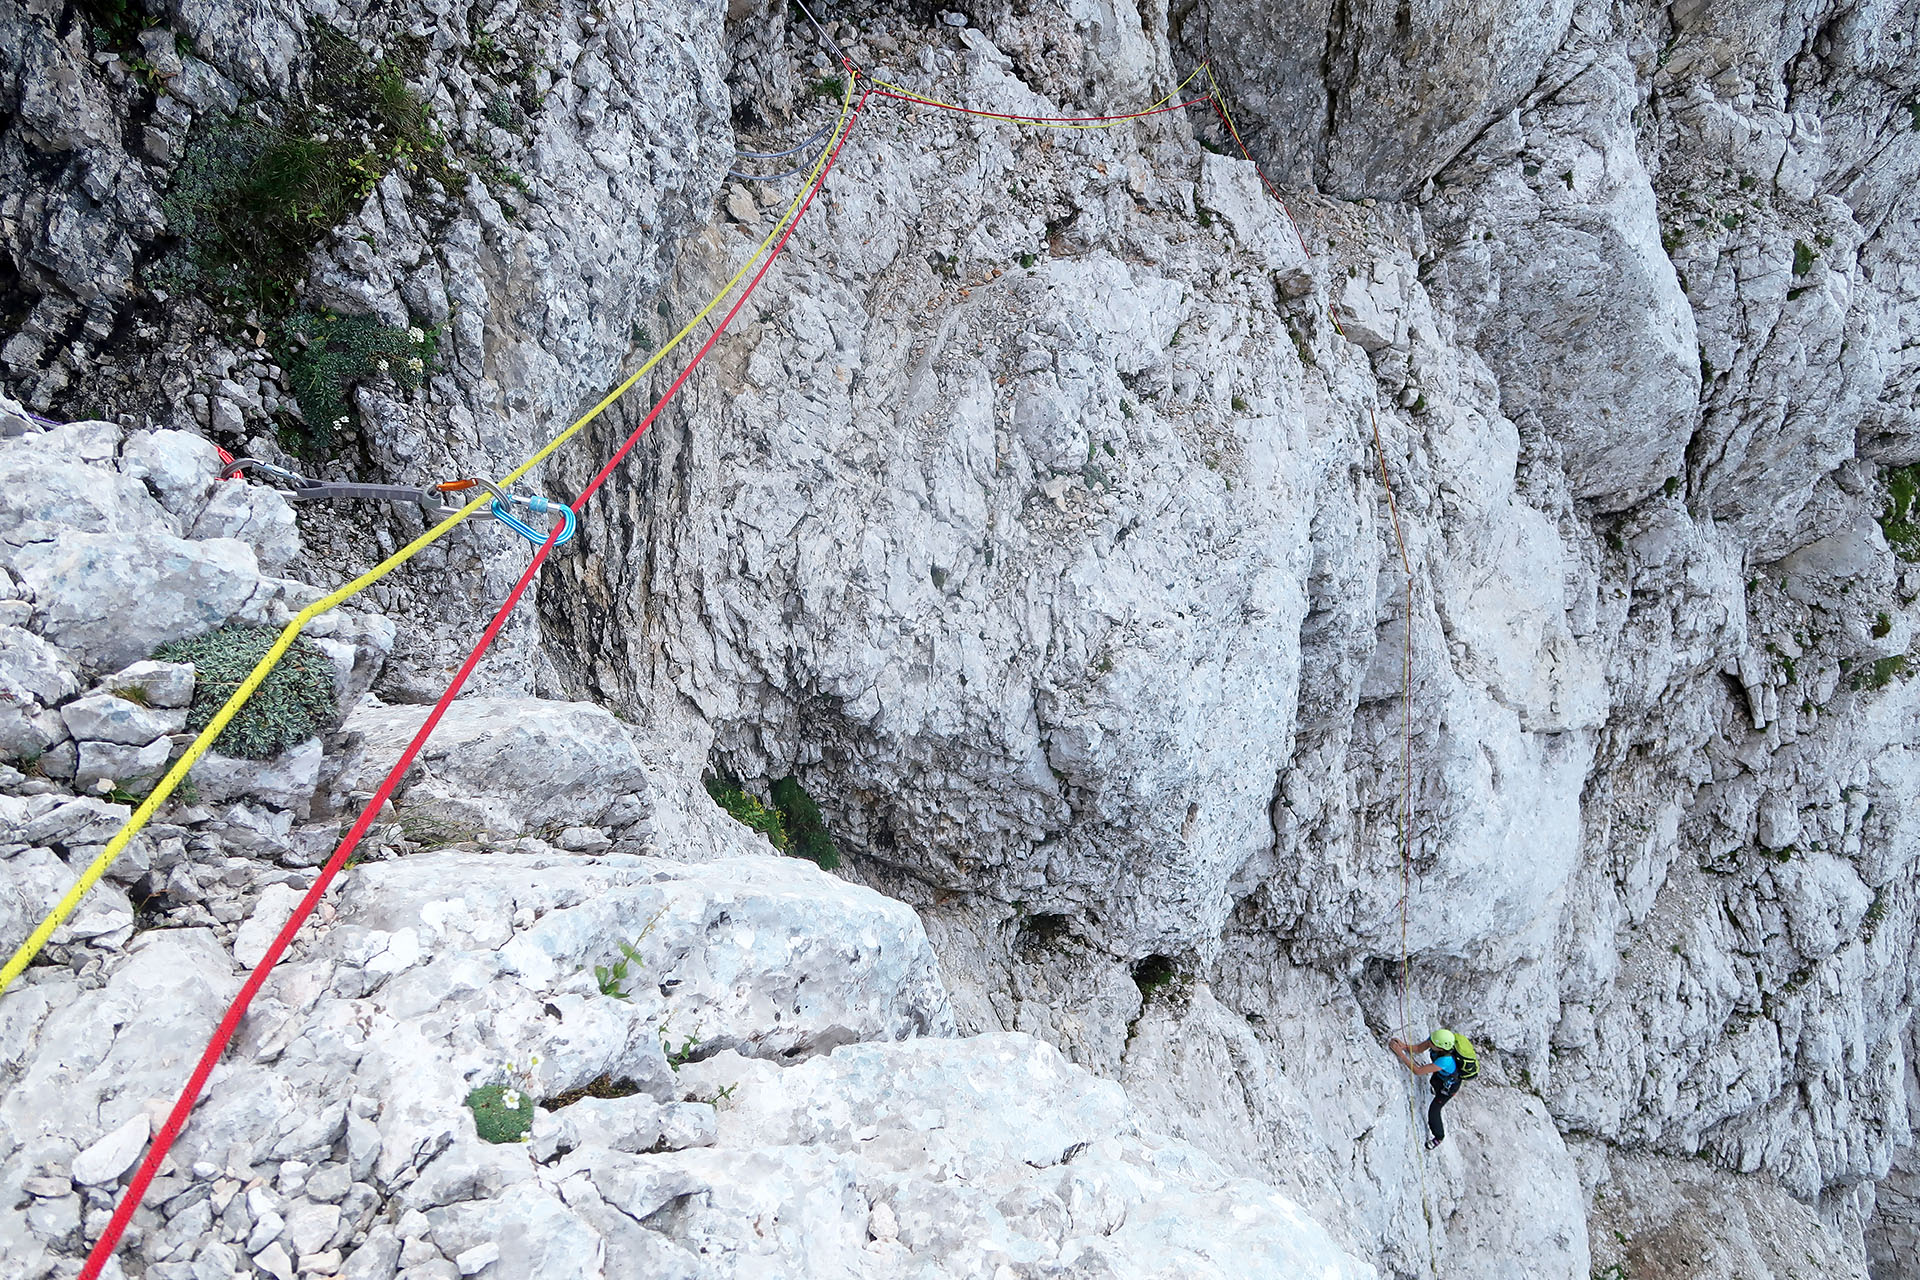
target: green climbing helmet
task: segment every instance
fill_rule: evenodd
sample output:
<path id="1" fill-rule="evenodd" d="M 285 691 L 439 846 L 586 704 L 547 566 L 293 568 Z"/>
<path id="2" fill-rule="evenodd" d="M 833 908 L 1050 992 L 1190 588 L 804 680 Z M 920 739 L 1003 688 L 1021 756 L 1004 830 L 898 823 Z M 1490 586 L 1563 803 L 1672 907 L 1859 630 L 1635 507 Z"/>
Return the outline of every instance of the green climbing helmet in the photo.
<path id="1" fill-rule="evenodd" d="M 1452 1031 L 1443 1028 L 1434 1030 L 1428 1038 L 1433 1047 L 1442 1051 L 1450 1051 L 1455 1047 L 1456 1037 Z"/>

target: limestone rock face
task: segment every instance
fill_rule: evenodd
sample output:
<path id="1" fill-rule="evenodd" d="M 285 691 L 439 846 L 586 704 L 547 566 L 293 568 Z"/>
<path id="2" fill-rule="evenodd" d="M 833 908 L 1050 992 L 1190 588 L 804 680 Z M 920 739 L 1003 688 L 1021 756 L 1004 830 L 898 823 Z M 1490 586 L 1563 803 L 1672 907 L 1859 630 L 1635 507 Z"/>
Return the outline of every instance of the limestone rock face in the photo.
<path id="1" fill-rule="evenodd" d="M 419 485 L 506 472 L 664 345 L 775 227 L 845 88 L 891 83 L 987 114 L 1115 116 L 1214 85 L 1286 211 L 1206 103 L 1101 129 L 1045 131 L 867 96 L 826 185 L 733 326 L 588 510 L 255 1006 L 121 1258 L 157 1280 L 264 1275 L 1032 1274 L 1783 1275 L 1794 1265 L 1889 1280 L 1913 1252 L 1919 697 L 1914 463 L 1920 462 L 1920 9 L 1916 5 L 1195 3 L 848 5 L 812 24 L 769 0 L 590 7 L 471 0 L 378 8 L 193 0 L 136 33 L 26 3 L 0 6 L 0 278 L 10 283 L 0 397 L 0 942 L 23 938 L 178 750 L 188 692 L 141 664 L 158 642 L 235 621 L 274 626 L 419 533 L 414 505 L 287 503 L 270 474 L 217 482 L 215 445 L 318 475 Z M 219 759 L 137 839 L 0 1007 L 0 1252 L 31 1276 L 70 1274 L 154 1111 L 219 1003 L 272 940 L 524 563 L 525 545 L 482 516 L 312 627 L 350 721 L 267 763 Z M 314 347 L 154 269 L 181 232 L 193 150 L 230 118 L 305 119 L 337 36 L 405 81 L 445 154 L 382 158 L 283 283 L 299 308 L 420 331 L 432 368 L 348 378 L 334 455 L 297 458 Z M 1379 1046 L 1442 1023 L 1473 1035 L 1484 1067 L 1425 1151 L 1420 1088 Z M 676 374 L 684 347 L 518 488 L 570 498 Z M 783 858 L 699 785 L 723 777 L 832 838 L 839 874 Z"/>
<path id="2" fill-rule="evenodd" d="M 1577 6 L 1572 0 L 1536 4 L 1494 1 L 1457 4 L 1316 1 L 1306 4 L 1192 5 L 1175 33 L 1177 47 L 1193 59 L 1213 59 L 1250 142 L 1275 159 L 1277 171 L 1344 198 L 1408 196 L 1534 88 L 1549 55 L 1561 45 Z"/>
<path id="3" fill-rule="evenodd" d="M 474 829 L 518 832 L 539 827 L 599 826 L 622 817 L 630 823 L 640 813 L 627 798 L 648 785 L 642 760 L 614 715 L 591 705 L 518 699 L 469 698 L 456 702 L 438 725 L 399 804 L 450 823 L 464 823 Z M 346 726 L 362 740 L 353 785 L 370 792 L 426 719 L 426 707 L 369 707 L 356 712 Z"/>
<path id="4" fill-rule="evenodd" d="M 1865 1277 L 1869 1271 L 1858 1240 L 1833 1231 L 1814 1210 L 1761 1179 L 1732 1180 L 1685 1162 L 1625 1152 L 1604 1153 L 1589 1147 L 1579 1149 L 1583 1178 L 1591 1177 L 1593 1256 L 1596 1274 L 1681 1275 L 1709 1280 L 1761 1277 L 1780 1278 L 1816 1270 L 1823 1275 Z"/>

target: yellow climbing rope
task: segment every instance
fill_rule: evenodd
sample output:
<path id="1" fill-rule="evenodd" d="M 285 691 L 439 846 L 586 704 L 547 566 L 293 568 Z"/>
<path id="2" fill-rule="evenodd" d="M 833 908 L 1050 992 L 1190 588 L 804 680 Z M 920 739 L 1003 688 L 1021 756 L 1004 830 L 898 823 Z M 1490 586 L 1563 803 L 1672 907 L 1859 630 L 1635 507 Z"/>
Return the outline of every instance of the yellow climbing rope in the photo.
<path id="1" fill-rule="evenodd" d="M 284 628 L 271 647 L 125 823 L 0 970 L 0 993 L 4 993 L 177 787 L 289 649 L 310 621 L 343 603 L 399 567 L 492 501 L 491 494 L 483 494 L 344 586 L 302 609 Z M 630 390 L 705 320 L 759 262 L 797 211 L 811 183 L 811 176 L 770 231 L 727 282 L 674 336 L 606 396 L 499 482 L 501 488 L 509 487 L 571 439 Z M 841 105 L 841 127 L 851 111 L 853 83 L 849 77 Z M 827 154 L 824 147 L 813 168 L 816 175 Z"/>

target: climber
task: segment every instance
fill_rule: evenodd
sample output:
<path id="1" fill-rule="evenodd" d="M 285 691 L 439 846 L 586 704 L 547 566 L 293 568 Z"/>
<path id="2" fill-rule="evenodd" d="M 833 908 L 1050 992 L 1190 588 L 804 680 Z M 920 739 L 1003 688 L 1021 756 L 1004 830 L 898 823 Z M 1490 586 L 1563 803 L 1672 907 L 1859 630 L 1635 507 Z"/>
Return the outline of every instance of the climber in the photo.
<path id="1" fill-rule="evenodd" d="M 1428 1123 L 1431 1135 L 1425 1146 L 1429 1151 L 1438 1146 L 1445 1136 L 1441 1110 L 1458 1090 L 1462 1081 L 1477 1076 L 1477 1056 L 1466 1037 L 1445 1028 L 1433 1030 L 1426 1040 L 1416 1045 L 1409 1045 L 1397 1038 L 1389 1038 L 1389 1046 L 1401 1063 L 1417 1075 L 1430 1077 L 1433 1096 L 1428 1112 Z M 1431 1055 L 1431 1063 L 1416 1063 L 1411 1055 L 1424 1053 Z"/>

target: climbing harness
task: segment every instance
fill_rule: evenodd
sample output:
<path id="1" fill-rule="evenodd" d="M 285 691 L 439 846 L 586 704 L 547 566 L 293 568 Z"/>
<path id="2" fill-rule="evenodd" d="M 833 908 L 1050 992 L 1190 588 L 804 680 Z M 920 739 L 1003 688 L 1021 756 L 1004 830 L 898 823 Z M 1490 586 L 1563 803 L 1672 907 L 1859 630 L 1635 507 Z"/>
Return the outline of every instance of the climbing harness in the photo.
<path id="1" fill-rule="evenodd" d="M 1201 70 L 1213 79 L 1206 63 L 1150 109 L 1124 116 L 1050 118 L 979 112 L 924 98 L 875 80 L 854 102 L 854 84 L 865 77 L 839 49 L 802 0 L 795 0 L 849 72 L 834 135 L 812 164 L 809 180 L 755 250 L 713 298 L 658 352 L 568 428 L 507 475 L 502 486 L 516 482 L 619 399 L 689 335 L 751 271 L 752 278 L 713 331 L 644 418 L 612 454 L 543 540 L 510 515 L 514 504 L 540 515 L 551 509 L 545 499 L 517 499 L 483 480 L 449 482 L 437 492 L 480 488 L 483 493 L 351 583 L 302 610 L 175 765 L 0 974 L 1 993 L 180 782 L 311 620 L 372 584 L 489 503 L 491 512 L 540 546 L 418 730 L 322 868 L 228 1008 L 80 1271 L 78 1280 L 98 1280 L 256 994 L 360 842 L 556 546 L 573 533 L 575 517 L 623 461 L 717 343 L 765 277 L 825 181 L 869 97 L 881 96 L 1018 123 L 1071 128 L 1102 128 L 1210 100 L 1232 130 L 1216 85 L 1207 97 L 1165 107 Z M 1408 575 L 1409 636 L 1405 669 L 1410 703 L 1411 572 L 1403 540 L 1399 550 Z M 1410 826 L 1403 802 L 1403 877 L 1410 864 Z M 1383 484 L 1389 479 L 1376 420 L 1373 433 Z M 417 501 L 424 490 L 403 499 L 392 493 L 339 495 Z M 1397 540 L 1400 526 L 1389 485 L 1387 497 Z M 1403 886 L 1403 1005 L 1405 1000 L 1405 894 Z M 1409 709 L 1406 733 L 1409 765 L 1411 732 Z"/>

